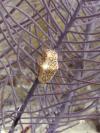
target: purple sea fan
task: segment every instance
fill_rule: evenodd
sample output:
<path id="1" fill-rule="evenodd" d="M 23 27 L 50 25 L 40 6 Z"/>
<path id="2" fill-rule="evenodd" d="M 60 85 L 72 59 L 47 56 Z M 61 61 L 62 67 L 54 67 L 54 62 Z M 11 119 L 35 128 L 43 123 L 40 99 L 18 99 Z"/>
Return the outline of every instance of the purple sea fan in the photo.
<path id="1" fill-rule="evenodd" d="M 3 129 L 9 133 L 18 132 L 23 132 L 29 129 L 31 133 L 43 132 L 44 133 L 56 133 L 66 131 L 73 126 L 77 125 L 81 120 L 93 121 L 97 126 L 99 122 L 99 105 L 100 82 L 100 21 L 100 1 L 90 0 L 19 0 L 15 1 L 11 0 L 1 0 L 0 3 L 0 122 L 1 130 Z M 58 57 L 56 61 L 57 66 L 57 70 L 53 73 L 52 77 L 44 83 L 40 82 L 39 77 L 38 64 L 39 66 L 39 57 L 43 58 L 43 51 L 45 47 L 48 49 L 57 53 Z M 44 76 L 48 76 L 48 73 Z M 55 62 L 51 62 L 52 64 Z"/>

